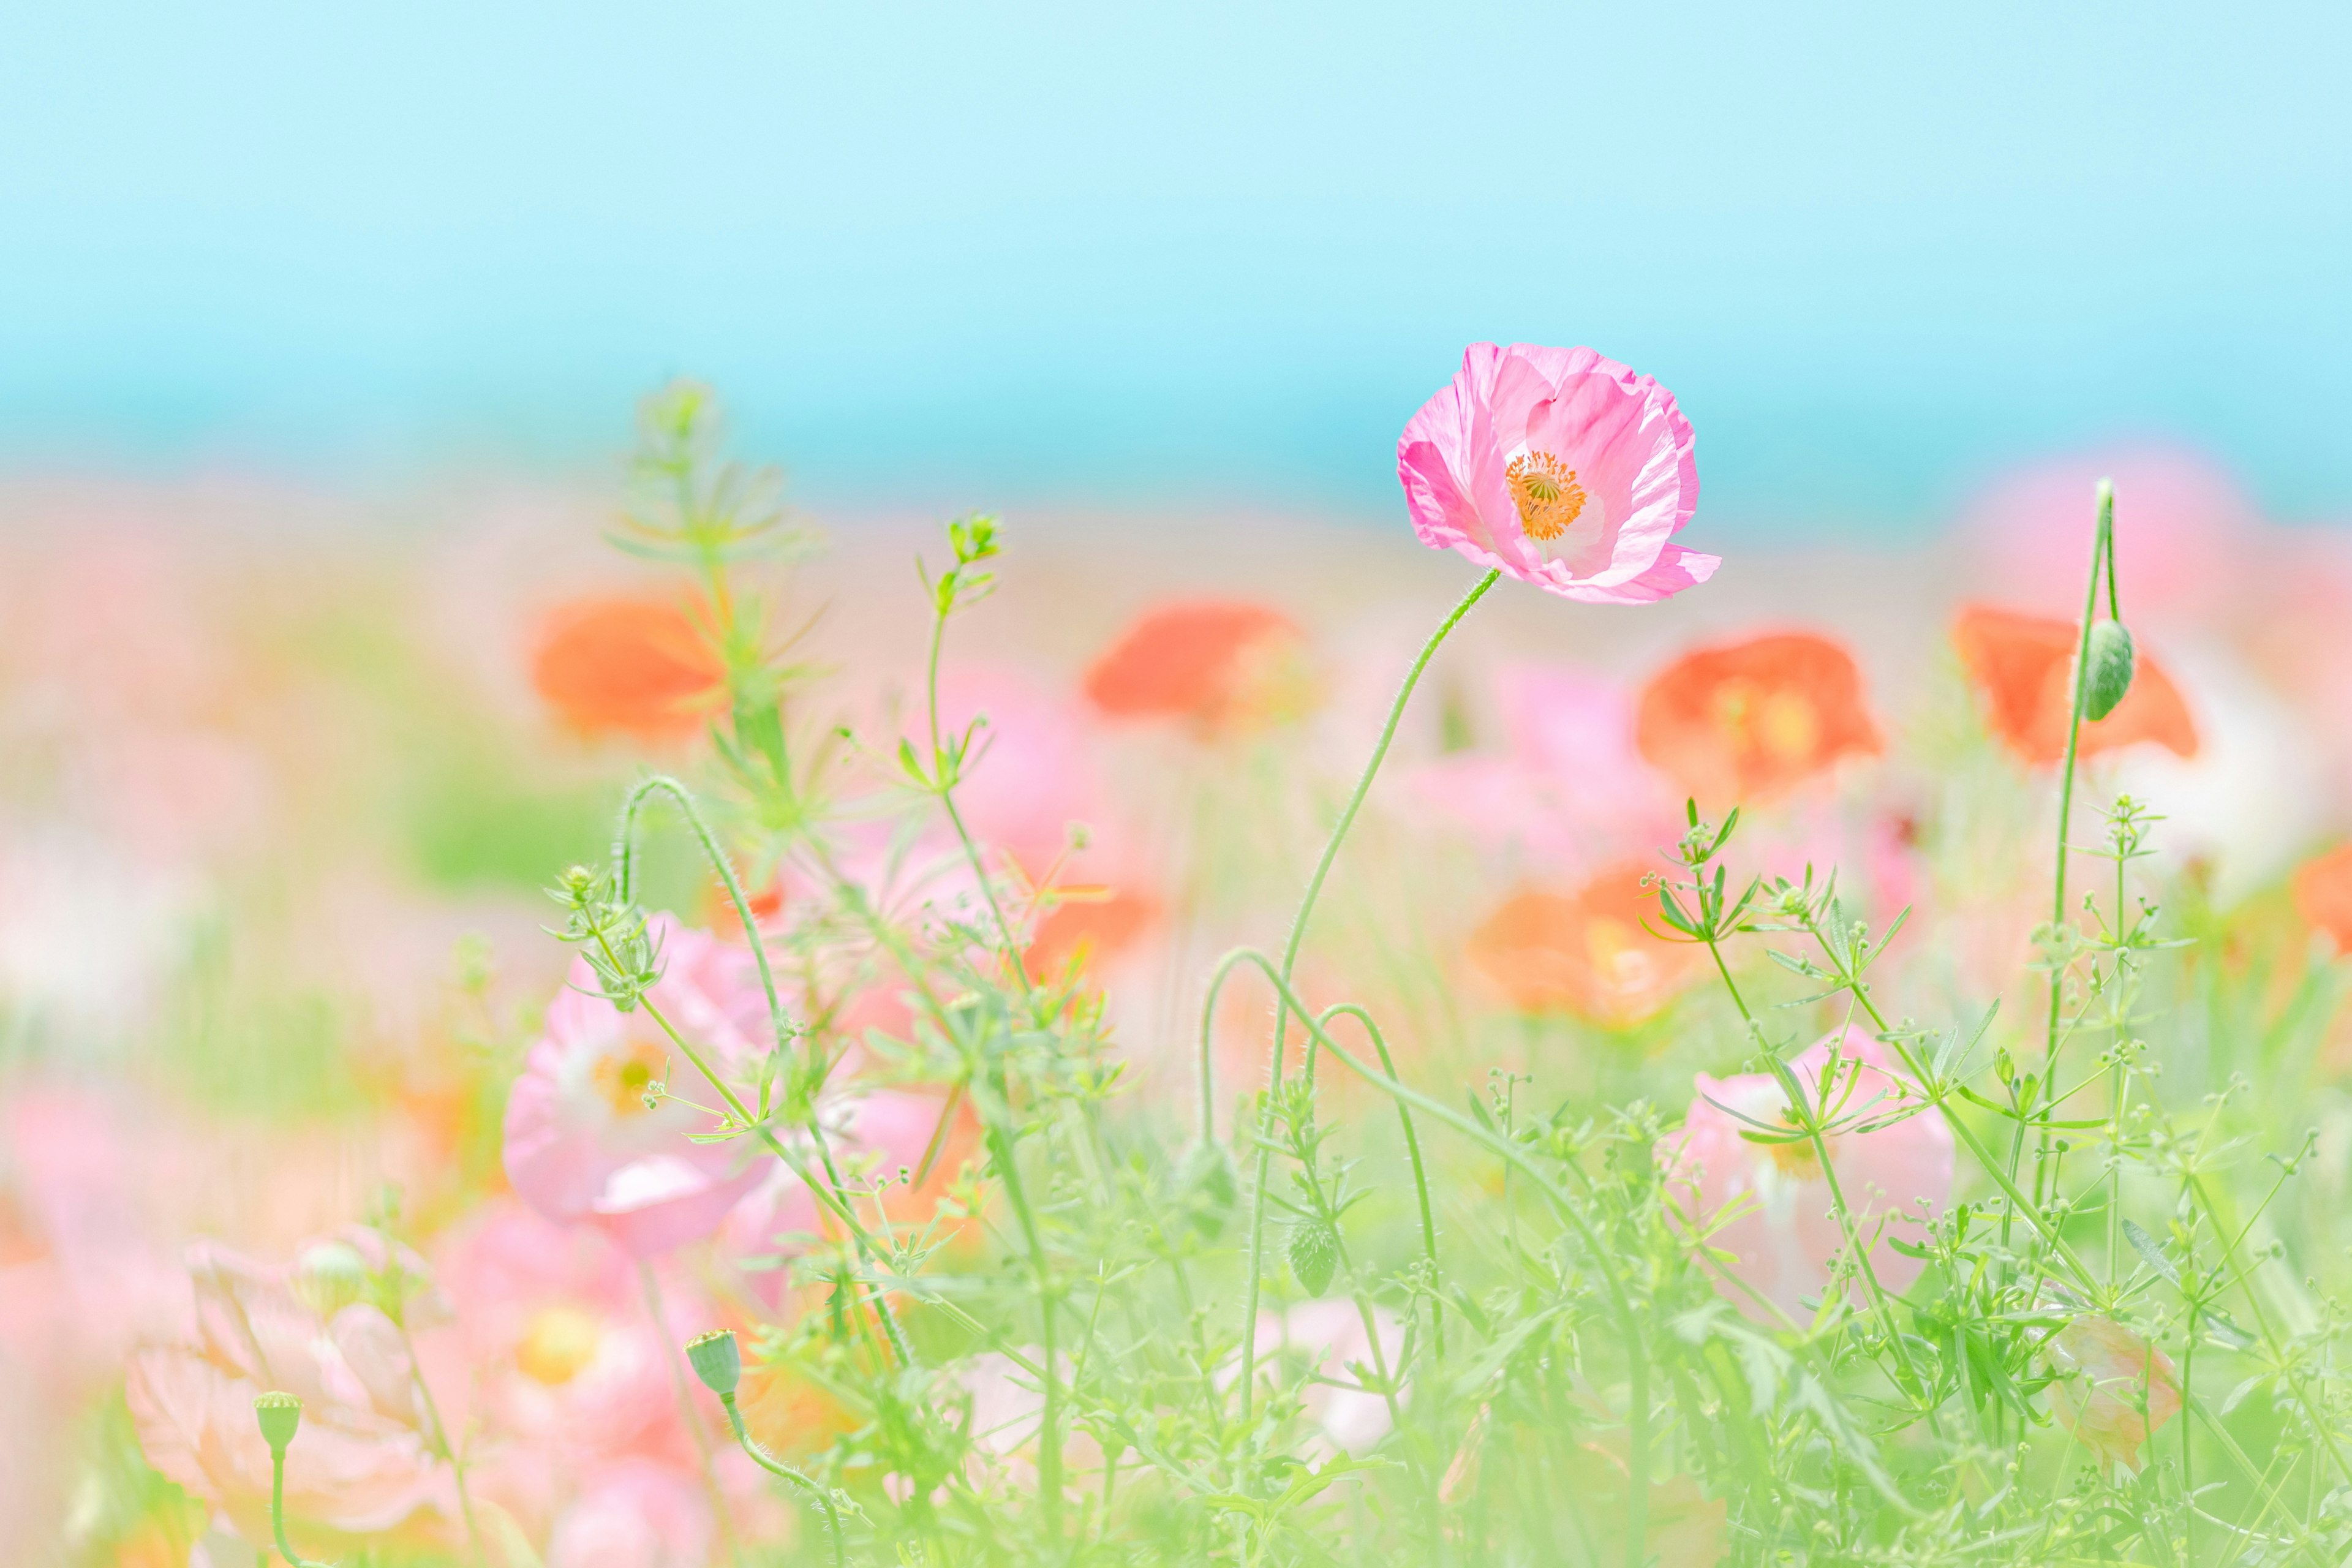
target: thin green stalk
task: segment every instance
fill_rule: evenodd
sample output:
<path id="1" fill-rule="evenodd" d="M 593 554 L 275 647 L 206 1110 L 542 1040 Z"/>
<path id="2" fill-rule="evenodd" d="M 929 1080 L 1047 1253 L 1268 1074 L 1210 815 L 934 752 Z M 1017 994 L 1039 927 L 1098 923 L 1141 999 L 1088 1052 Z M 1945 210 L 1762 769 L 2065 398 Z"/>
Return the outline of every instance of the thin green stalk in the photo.
<path id="1" fill-rule="evenodd" d="M 1398 1111 L 1414 1181 L 1425 1255 L 1431 1268 L 1431 1313 L 1435 1354 L 1441 1362 L 1445 1357 L 1442 1298 L 1437 1293 L 1440 1268 L 1432 1201 L 1422 1153 L 1409 1110 L 1398 1101 Z M 1332 1019 L 1342 1015 L 1355 1018 L 1365 1030 L 1390 1077 L 1396 1077 L 1394 1064 L 1381 1030 L 1366 1009 L 1357 1005 L 1341 1003 L 1326 1009 L 1317 1021 L 1327 1030 Z"/>
<path id="2" fill-rule="evenodd" d="M 2113 528 L 2114 491 L 2112 481 L 2101 480 L 2096 492 L 2097 519 L 2094 556 L 2088 579 L 2071 682 L 2068 737 L 2062 770 L 2056 834 L 2052 924 L 2053 931 L 2068 922 L 2067 881 L 2072 797 L 2077 767 L 2085 695 L 2089 640 L 2104 567 L 2108 566 Z M 2055 1079 L 2066 965 L 2053 965 L 2049 985 L 2044 1058 L 2041 1081 L 2045 1097 Z M 2038 1204 L 2041 1188 L 2040 1168 L 2046 1161 L 2051 1131 L 2044 1125 L 2036 1137 L 2040 1151 L 2035 1183 Z M 2008 1178 L 2014 1184 L 2022 1142 L 2021 1130 L 2013 1143 Z M 2002 1233 L 2004 1245 L 2010 1237 L 2009 1216 L 2004 1216 Z"/>
<path id="3" fill-rule="evenodd" d="M 283 1514 L 283 1480 L 286 1449 L 272 1444 L 272 1484 L 269 1518 L 278 1549 L 290 1568 L 333 1568 L 330 1565 L 301 1557 L 292 1547 L 286 1534 Z"/>
<path id="4" fill-rule="evenodd" d="M 688 1434 L 709 1496 L 724 1556 L 730 1562 L 740 1561 L 740 1543 L 713 1454 L 689 1391 L 684 1354 L 667 1322 L 657 1283 L 650 1265 L 641 1258 L 636 1266 L 647 1309 L 668 1363 L 681 1420 Z"/>
<path id="5" fill-rule="evenodd" d="M 954 802 L 953 785 L 946 779 L 940 721 L 939 679 L 944 638 L 950 608 L 936 608 L 927 665 L 928 731 L 932 758 L 932 777 L 938 797 L 956 834 L 998 931 L 1006 961 L 1018 981 L 1024 997 L 1034 995 L 1034 986 L 981 851 Z"/>
<path id="6" fill-rule="evenodd" d="M 736 1394 L 731 1391 L 719 1394 L 737 1441 L 746 1455 L 764 1469 L 809 1491 L 824 1510 L 828 1525 L 835 1568 L 844 1568 L 846 1561 L 841 1521 L 830 1492 L 798 1468 L 774 1458 L 750 1435 L 738 1405 Z"/>
<path id="7" fill-rule="evenodd" d="M 1241 1329 L 1243 1361 L 1241 1377 L 1242 1419 L 1247 1425 L 1254 1399 L 1255 1330 L 1261 1295 L 1266 1189 L 1272 1159 L 1272 1097 L 1283 1082 L 1287 1023 L 1293 1006 L 1288 985 L 1313 910 L 1335 859 L 1380 771 L 1419 679 L 1447 636 L 1501 576 L 1498 568 L 1484 574 L 1455 605 L 1427 640 L 1410 667 L 1391 703 L 1378 741 L 1324 847 L 1291 926 L 1279 972 L 1280 986 L 1269 1074 L 1267 1108 L 1262 1118 L 1248 1239 L 1246 1292 Z"/>

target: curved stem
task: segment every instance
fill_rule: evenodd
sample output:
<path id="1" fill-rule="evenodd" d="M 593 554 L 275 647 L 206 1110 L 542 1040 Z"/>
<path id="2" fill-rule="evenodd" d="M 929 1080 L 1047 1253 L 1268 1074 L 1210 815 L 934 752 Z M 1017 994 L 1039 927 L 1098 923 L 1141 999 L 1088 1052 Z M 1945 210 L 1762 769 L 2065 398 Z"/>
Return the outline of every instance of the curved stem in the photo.
<path id="1" fill-rule="evenodd" d="M 1432 1270 L 1432 1324 L 1435 1353 L 1442 1362 L 1444 1355 L 1443 1302 L 1435 1289 L 1440 1268 L 1430 1192 L 1420 1147 L 1409 1110 L 1399 1101 L 1397 1108 L 1415 1184 L 1425 1254 Z M 1327 1008 L 1317 1019 L 1327 1031 L 1332 1019 L 1342 1015 L 1355 1018 L 1365 1030 L 1380 1058 L 1384 1071 L 1393 1079 L 1397 1074 L 1382 1034 L 1367 1010 L 1359 1005 L 1343 1003 Z M 1318 1047 L 1310 1043 L 1309 1052 L 1310 1074 L 1313 1051 Z"/>
<path id="2" fill-rule="evenodd" d="M 1628 1363 L 1629 1427 L 1628 1568 L 1641 1568 L 1646 1558 L 1646 1513 L 1649 1436 L 1648 1363 L 1639 1320 L 1632 1301 L 1609 1264 L 1610 1253 L 1580 1208 L 1516 1142 L 1499 1137 L 1468 1118 L 1356 1060 L 1333 1041 L 1263 952 L 1244 947 L 1227 953 L 1213 973 L 1213 991 L 1234 967 L 1245 963 L 1255 965 L 1276 987 L 1279 998 L 1297 1012 L 1313 1043 L 1401 1104 L 1410 1104 L 1471 1140 L 1526 1174 L 1580 1237 L 1593 1263 L 1625 1346 Z"/>
<path id="3" fill-rule="evenodd" d="M 835 1568 L 843 1568 L 846 1562 L 842 1528 L 837 1510 L 828 1490 L 794 1467 L 775 1458 L 751 1436 L 739 1409 L 735 1394 L 729 1391 L 719 1395 L 738 1442 L 747 1456 L 766 1471 L 795 1483 L 811 1493 L 823 1510 L 829 1524 Z"/>
<path id="4" fill-rule="evenodd" d="M 1308 882 L 1287 939 L 1280 968 L 1276 1028 L 1268 1079 L 1269 1101 L 1261 1120 L 1261 1142 L 1255 1176 L 1247 1252 L 1246 1299 L 1241 1329 L 1243 1422 L 1247 1425 L 1254 1396 L 1255 1329 L 1260 1300 L 1267 1179 L 1271 1169 L 1272 1094 L 1282 1087 L 1288 1016 L 1294 1006 L 1289 983 L 1309 920 L 1333 863 L 1382 764 L 1419 679 L 1446 637 L 1500 577 L 1499 568 L 1483 575 L 1452 609 L 1425 643 L 1402 681 L 1372 752 L 1338 820 Z M 1209 1024 L 1204 1015 L 1204 1041 Z"/>
<path id="5" fill-rule="evenodd" d="M 283 1480 L 285 1448 L 274 1445 L 271 1450 L 273 1473 L 269 1516 L 278 1550 L 290 1568 L 332 1568 L 332 1565 L 306 1559 L 298 1554 L 287 1538 L 283 1519 Z"/>

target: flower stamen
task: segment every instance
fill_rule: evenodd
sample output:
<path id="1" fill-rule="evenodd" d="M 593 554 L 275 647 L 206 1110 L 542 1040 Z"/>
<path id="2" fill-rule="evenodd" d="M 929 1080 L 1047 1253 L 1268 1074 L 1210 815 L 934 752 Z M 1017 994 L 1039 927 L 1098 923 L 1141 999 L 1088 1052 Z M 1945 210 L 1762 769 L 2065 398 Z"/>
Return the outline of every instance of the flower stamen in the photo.
<path id="1" fill-rule="evenodd" d="M 1560 536 L 1581 512 L 1587 498 L 1585 490 L 1578 484 L 1576 472 L 1549 453 L 1530 450 L 1511 460 L 1507 470 L 1507 479 L 1526 538 L 1547 542 Z"/>

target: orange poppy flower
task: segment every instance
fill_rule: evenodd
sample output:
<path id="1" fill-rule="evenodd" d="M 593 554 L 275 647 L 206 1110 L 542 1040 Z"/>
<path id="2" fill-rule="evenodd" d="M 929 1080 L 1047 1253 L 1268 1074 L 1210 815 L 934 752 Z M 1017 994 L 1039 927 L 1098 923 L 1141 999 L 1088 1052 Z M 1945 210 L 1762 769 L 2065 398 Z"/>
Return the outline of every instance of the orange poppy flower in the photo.
<path id="1" fill-rule="evenodd" d="M 2028 763 L 2053 763 L 2063 757 L 2072 713 L 2072 671 L 2078 644 L 2078 623 L 1977 605 L 1963 606 L 1954 622 L 1953 639 L 1970 679 L 1981 697 L 1990 729 Z M 2168 675 L 2141 649 L 2132 686 L 2121 702 L 2103 720 L 2084 722 L 2079 754 L 2085 756 L 2144 741 L 2158 742 L 2183 757 L 2195 756 L 2200 743 L 2185 702 Z"/>
<path id="2" fill-rule="evenodd" d="M 1874 754 L 1882 748 L 1878 733 L 1863 702 L 1860 673 L 1853 657 L 1840 645 L 1816 634 L 1774 634 L 1687 654 L 1654 677 L 1641 694 L 1635 737 L 1641 753 L 1689 794 L 1717 805 L 1766 799 L 1828 769 L 1845 754 Z"/>
<path id="3" fill-rule="evenodd" d="M 1182 718 L 1209 731 L 1291 718 L 1307 706 L 1310 694 L 1298 663 L 1299 633 L 1288 617 L 1266 605 L 1234 601 L 1198 601 L 1167 605 L 1147 611 L 1088 668 L 1083 688 L 1092 705 L 1107 715 L 1126 718 Z"/>
<path id="4" fill-rule="evenodd" d="M 724 689 L 725 666 L 688 612 L 670 602 L 607 597 L 574 601 L 553 611 L 542 626 L 531 668 L 534 688 L 568 726 L 586 735 L 622 733 L 646 740 L 675 738 L 693 731 L 719 701 Z"/>
<path id="5" fill-rule="evenodd" d="M 2352 952 L 2352 843 L 2345 844 L 2306 863 L 2297 872 L 2292 885 L 2297 911 L 2314 927 L 2327 932 L 2341 951 Z"/>
<path id="6" fill-rule="evenodd" d="M 1114 890 L 1102 898 L 1062 901 L 1045 915 L 1024 956 L 1024 965 L 1031 976 L 1043 980 L 1057 979 L 1075 957 L 1084 968 L 1091 959 L 1108 957 L 1130 944 L 1148 924 L 1156 910 L 1152 900 L 1143 895 Z"/>
<path id="7" fill-rule="evenodd" d="M 1643 925 L 1656 926 L 1656 897 L 1640 885 L 1645 867 L 1629 862 L 1600 874 L 1571 895 L 1528 889 L 1512 894 L 1471 934 L 1468 951 L 1472 963 L 1496 984 L 1517 1009 L 1533 1013 L 1565 1011 L 1609 1027 L 1626 1027 L 1657 1014 L 1689 979 L 1696 962 L 1691 948 L 1662 940 Z"/>

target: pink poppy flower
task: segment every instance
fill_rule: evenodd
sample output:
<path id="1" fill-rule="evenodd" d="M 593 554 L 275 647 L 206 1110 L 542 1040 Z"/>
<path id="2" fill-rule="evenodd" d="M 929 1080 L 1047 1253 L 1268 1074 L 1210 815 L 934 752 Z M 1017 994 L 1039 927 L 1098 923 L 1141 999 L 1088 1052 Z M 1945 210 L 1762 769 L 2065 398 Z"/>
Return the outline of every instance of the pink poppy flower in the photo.
<path id="1" fill-rule="evenodd" d="M 556 1521 L 548 1541 L 545 1568 L 699 1568 L 713 1561 L 714 1522 L 707 1485 L 690 1469 L 631 1458 L 586 1477 L 576 1499 Z"/>
<path id="2" fill-rule="evenodd" d="M 533 1045 L 510 1094 L 505 1122 L 504 1163 L 515 1193 L 551 1220 L 596 1223 L 635 1257 L 649 1257 L 710 1233 L 764 1173 L 745 1140 L 698 1144 L 688 1135 L 708 1130 L 712 1119 L 688 1104 L 667 1100 L 648 1110 L 646 1092 L 657 1080 L 697 1106 L 718 1107 L 721 1097 L 641 1008 L 625 1015 L 594 993 L 595 978 L 583 959 L 573 966 L 568 987 L 549 1005 L 543 1036 Z M 770 1026 L 749 952 L 658 914 L 648 924 L 660 944 L 664 976 L 647 994 L 656 1008 L 723 1073 L 740 1075 L 766 1053 Z"/>
<path id="3" fill-rule="evenodd" d="M 1799 1323 L 1807 1321 L 1830 1282 L 1830 1262 L 1846 1247 L 1824 1174 L 1811 1142 L 1758 1142 L 1745 1136 L 1753 1123 L 1785 1124 L 1789 1108 L 1780 1079 L 1769 1073 L 1717 1079 L 1700 1073 L 1683 1130 L 1660 1142 L 1657 1153 L 1686 1215 L 1707 1235 L 1707 1246 L 1731 1256 L 1710 1272 L 1719 1292 L 1754 1319 L 1770 1321 L 1759 1298 Z M 1835 1045 L 1843 1061 L 1861 1063 L 1844 1113 L 1863 1124 L 1828 1134 L 1829 1158 L 1880 1284 L 1892 1294 L 1908 1288 L 1923 1263 L 1883 1244 L 1889 1234 L 1916 1246 L 1924 1237 L 1926 1216 L 1948 1203 L 1953 1181 L 1954 1144 L 1949 1128 L 1933 1111 L 1875 1126 L 1900 1107 L 1893 1065 L 1882 1046 L 1851 1026 L 1811 1047 L 1788 1064 L 1806 1093 L 1815 1094 Z"/>
<path id="4" fill-rule="evenodd" d="M 254 1419 L 253 1400 L 272 1388 L 292 1393 L 305 1402 L 300 1436 L 286 1460 L 288 1531 L 308 1556 L 384 1536 L 453 1545 L 458 1512 L 452 1472 L 431 1453 L 412 1359 L 399 1330 L 376 1304 L 326 1289 L 304 1268 L 266 1266 L 201 1241 L 189 1251 L 197 1321 L 194 1342 L 144 1345 L 130 1357 L 125 1394 L 143 1451 L 156 1469 L 226 1514 L 247 1542 L 268 1542 L 271 1460 Z M 416 1280 L 429 1278 L 422 1258 L 356 1226 L 326 1244 L 358 1255 L 362 1266 L 377 1270 L 393 1262 Z M 430 1289 L 409 1304 L 412 1316 L 432 1317 L 446 1301 Z"/>
<path id="5" fill-rule="evenodd" d="M 2148 1438 L 2179 1411 L 2182 1402 L 2176 1367 L 2169 1358 L 2126 1328 L 2105 1317 L 2086 1314 L 2072 1321 L 2044 1342 L 2043 1352 L 2057 1380 L 2049 1384 L 2053 1412 L 2064 1427 L 2100 1456 L 2103 1468 L 2119 1461 L 2137 1473 L 2145 1463 L 2140 1450 Z"/>
<path id="6" fill-rule="evenodd" d="M 438 1255 L 439 1272 L 457 1309 L 457 1331 L 472 1380 L 472 1401 L 491 1430 L 528 1449 L 542 1470 L 547 1460 L 634 1453 L 690 1452 L 677 1417 L 669 1358 L 674 1352 L 654 1321 L 641 1278 L 625 1252 L 593 1227 L 553 1223 L 515 1202 L 488 1204 Z M 703 1326 L 703 1308 L 671 1281 L 662 1286 L 666 1310 L 680 1338 Z M 531 1499 L 517 1511 L 537 1513 Z"/>
<path id="7" fill-rule="evenodd" d="M 1567 597 L 1591 603 L 1639 604 L 1668 597 L 1711 577 L 1720 558 L 1688 551 L 1672 541 L 1695 510 L 1698 489 L 1692 429 L 1664 386 L 1590 349 L 1475 343 L 1465 351 L 1462 370 L 1407 425 L 1398 445 L 1399 469 L 1418 537 L 1432 548 L 1454 550 L 1476 563 Z"/>

